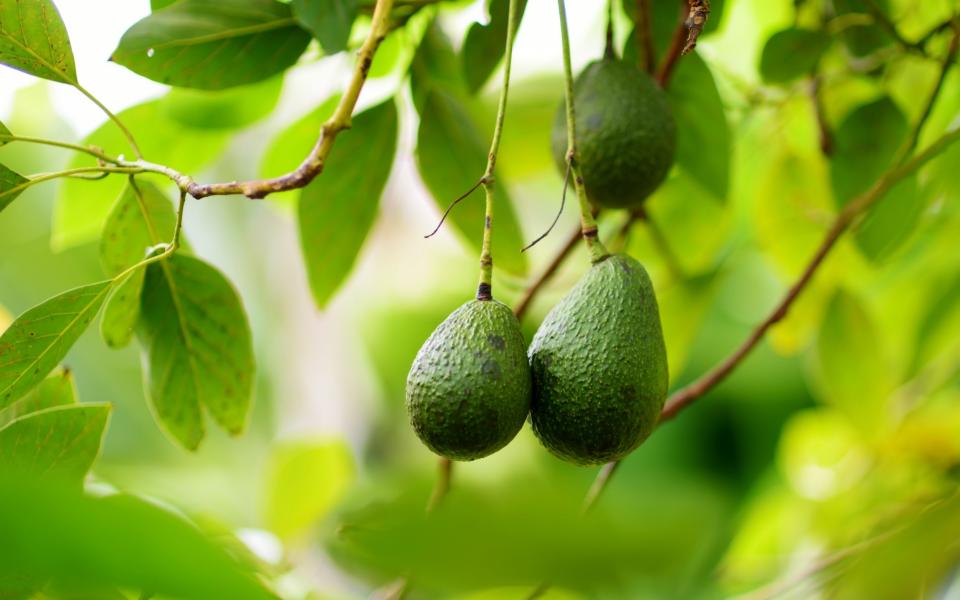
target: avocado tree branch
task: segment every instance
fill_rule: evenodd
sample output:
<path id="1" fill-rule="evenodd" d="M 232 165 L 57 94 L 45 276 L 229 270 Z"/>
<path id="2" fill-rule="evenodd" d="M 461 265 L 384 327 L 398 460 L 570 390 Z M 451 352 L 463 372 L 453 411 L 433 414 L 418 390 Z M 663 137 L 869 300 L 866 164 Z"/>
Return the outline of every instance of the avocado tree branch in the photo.
<path id="1" fill-rule="evenodd" d="M 681 3 L 678 25 L 675 30 L 666 54 L 658 67 L 655 78 L 661 87 L 666 87 L 681 56 L 693 50 L 702 31 L 710 12 L 709 0 L 690 0 Z"/>
<path id="2" fill-rule="evenodd" d="M 957 39 L 960 33 L 957 29 L 951 49 L 943 64 L 942 71 L 919 119 L 912 129 L 892 165 L 869 189 L 846 205 L 836 218 L 800 276 L 770 313 L 735 351 L 706 374 L 687 386 L 677 391 L 668 398 L 660 417 L 660 424 L 675 417 L 678 413 L 721 383 L 750 353 L 759 343 L 770 328 L 785 318 L 791 306 L 810 282 L 818 269 L 844 232 L 856 224 L 872 206 L 884 197 L 889 190 L 902 180 L 915 172 L 960 139 L 960 127 L 945 133 L 920 153 L 909 158 L 923 127 L 942 88 L 942 83 L 956 55 Z M 612 463 L 602 468 L 587 498 L 592 506 L 608 484 L 615 470 Z"/>
<path id="3" fill-rule="evenodd" d="M 651 15 L 651 0 L 636 0 L 635 31 L 635 40 L 637 47 L 638 66 L 644 71 L 652 75 L 656 64 L 656 52 L 653 43 Z"/>
<path id="4" fill-rule="evenodd" d="M 343 131 L 350 128 L 352 116 L 376 52 L 390 28 L 390 13 L 395 0 L 376 0 L 370 32 L 360 48 L 354 73 L 332 116 L 322 125 L 319 136 L 312 150 L 296 169 L 288 173 L 274 178 L 206 184 L 197 183 L 190 177 L 170 167 L 149 162 L 141 159 L 130 161 L 120 157 L 112 157 L 96 149 L 32 138 L 15 138 L 11 135 L 11 141 L 41 143 L 60 146 L 93 155 L 100 161 L 113 167 L 98 167 L 100 173 L 115 168 L 120 170 L 109 172 L 136 173 L 157 173 L 165 176 L 175 183 L 181 191 L 197 199 L 218 195 L 242 195 L 252 199 L 259 199 L 276 192 L 303 188 L 322 172 L 327 158 L 338 135 Z M 123 126 L 115 117 L 111 117 L 118 125 Z M 132 137 L 128 135 L 131 144 L 135 147 Z"/>

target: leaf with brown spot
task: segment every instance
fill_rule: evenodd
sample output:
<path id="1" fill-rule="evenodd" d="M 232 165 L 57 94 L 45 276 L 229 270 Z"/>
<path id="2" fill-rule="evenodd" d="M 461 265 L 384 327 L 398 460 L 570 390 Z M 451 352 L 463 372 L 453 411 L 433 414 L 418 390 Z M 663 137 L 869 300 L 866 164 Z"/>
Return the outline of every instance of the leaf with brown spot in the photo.
<path id="1" fill-rule="evenodd" d="M 196 258 L 174 253 L 169 259 L 148 266 L 141 296 L 140 317 L 137 333 L 144 350 L 144 364 L 148 398 L 160 423 L 185 449 L 197 449 L 204 436 L 204 409 L 231 434 L 240 434 L 244 428 L 252 401 L 254 364 L 251 332 L 240 298 L 230 283 L 217 269 Z"/>
<path id="2" fill-rule="evenodd" d="M 75 62 L 66 29 L 52 0 L 13 0 L 0 3 L 0 63 L 37 77 L 75 85 L 77 81 Z"/>

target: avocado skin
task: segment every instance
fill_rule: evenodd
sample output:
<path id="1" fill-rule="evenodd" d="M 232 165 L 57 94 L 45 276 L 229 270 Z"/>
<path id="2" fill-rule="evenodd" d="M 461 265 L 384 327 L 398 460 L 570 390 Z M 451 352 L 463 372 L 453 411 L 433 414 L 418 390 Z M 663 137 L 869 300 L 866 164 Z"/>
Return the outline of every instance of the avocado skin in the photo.
<path id="1" fill-rule="evenodd" d="M 573 289 L 550 311 L 534 336 L 529 351 L 533 382 L 531 417 L 534 432 L 546 448 L 562 459 L 581 465 L 606 463 L 624 457 L 646 439 L 655 427 L 664 404 L 668 386 L 668 368 L 657 303 L 649 277 L 641 264 L 629 256 L 614 255 L 594 265 Z"/>
<path id="2" fill-rule="evenodd" d="M 574 100 L 577 136 L 577 155 L 589 200 L 598 207 L 611 208 L 638 207 L 665 179 L 674 160 L 676 141 L 676 126 L 666 95 L 646 73 L 632 65 L 616 59 L 603 59 L 589 64 L 576 79 L 574 85 Z M 566 171 L 567 138 L 565 105 L 561 102 L 552 132 L 552 148 L 555 161 L 561 173 Z"/>
<path id="3" fill-rule="evenodd" d="M 432 451 L 448 458 L 465 461 L 481 458 L 499 450 L 512 440 L 521 428 L 528 414 L 531 396 L 531 376 L 519 323 L 508 306 L 494 300 L 471 300 L 460 307 L 439 325 L 419 350 L 407 378 L 406 403 L 411 424 L 421 441 Z"/>

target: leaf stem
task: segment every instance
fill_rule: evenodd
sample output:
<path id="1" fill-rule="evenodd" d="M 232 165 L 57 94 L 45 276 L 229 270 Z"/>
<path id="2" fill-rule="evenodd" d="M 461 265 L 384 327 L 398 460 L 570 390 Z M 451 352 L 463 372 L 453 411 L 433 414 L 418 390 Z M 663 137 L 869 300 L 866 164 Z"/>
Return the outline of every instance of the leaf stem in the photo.
<path id="1" fill-rule="evenodd" d="M 43 138 L 25 136 L 9 135 L 0 134 L 0 142 L 18 142 L 35 144 L 61 148 L 87 154 L 114 165 L 116 160 L 102 152 L 93 148 L 85 146 Z"/>
<path id="2" fill-rule="evenodd" d="M 517 0 L 510 0 L 508 10 L 507 36 L 504 57 L 504 67 L 503 82 L 498 104 L 498 109 L 486 169 L 481 179 L 485 194 L 485 216 L 480 261 L 480 275 L 476 298 L 480 300 L 492 300 L 492 270 L 493 266 L 492 247 L 492 224 L 494 215 L 495 181 L 494 172 L 505 120 L 512 63 L 512 53 L 517 26 Z"/>
<path id="3" fill-rule="evenodd" d="M 119 118 L 111 111 L 97 98 L 77 81 L 71 81 L 72 86 L 89 99 L 93 103 L 119 128 L 133 150 L 135 155 L 138 160 L 142 160 L 143 156 L 135 139 L 131 132 Z"/>
<path id="4" fill-rule="evenodd" d="M 136 167 L 120 167 L 98 166 L 96 167 L 82 167 L 48 173 L 37 174 L 29 176 L 26 182 L 0 192 L 0 199 L 10 195 L 15 195 L 37 184 L 56 179 L 89 173 L 118 173 L 133 174 L 145 172 L 141 169 Z"/>
<path id="5" fill-rule="evenodd" d="M 586 193 L 583 175 L 577 160 L 576 135 L 576 124 L 574 100 L 574 82 L 571 64 L 569 35 L 564 0 L 558 0 L 558 6 L 563 54 L 567 132 L 568 143 L 566 156 L 566 160 L 572 175 L 580 207 L 581 225 L 581 233 L 590 251 L 591 262 L 596 263 L 601 261 L 608 257 L 609 253 L 598 238 L 598 228 Z"/>
<path id="6" fill-rule="evenodd" d="M 644 71 L 652 75 L 656 64 L 656 52 L 653 44 L 651 20 L 651 0 L 636 0 L 635 37 L 635 41 L 637 46 L 638 66 Z"/>

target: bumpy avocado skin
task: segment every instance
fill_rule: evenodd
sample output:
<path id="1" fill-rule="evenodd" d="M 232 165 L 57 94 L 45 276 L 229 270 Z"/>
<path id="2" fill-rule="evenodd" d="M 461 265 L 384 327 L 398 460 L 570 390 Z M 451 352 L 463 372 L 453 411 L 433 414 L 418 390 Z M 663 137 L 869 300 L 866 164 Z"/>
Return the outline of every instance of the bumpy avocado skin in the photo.
<path id="1" fill-rule="evenodd" d="M 531 396 L 531 377 L 519 322 L 507 306 L 494 300 L 485 301 L 471 300 L 452 313 L 431 335 L 418 352 L 408 376 L 406 386 L 406 403 L 411 423 L 417 435 L 429 449 L 438 454 L 453 459 L 467 461 L 484 457 L 500 449 L 512 440 L 521 428 L 528 414 Z"/>
<path id="2" fill-rule="evenodd" d="M 668 384 L 668 368 L 657 303 L 649 277 L 639 262 L 625 255 L 614 255 L 593 266 L 580 281 L 548 314 L 533 338 L 529 351 L 533 381 L 531 417 L 534 432 L 548 450 L 561 458 L 577 464 L 600 464 L 622 458 L 644 441 L 654 429 L 665 400 Z"/>
<path id="3" fill-rule="evenodd" d="M 676 126 L 666 95 L 647 74 L 632 65 L 616 59 L 603 59 L 589 64 L 577 78 L 574 85 L 574 101 L 577 135 L 577 153 L 589 199 L 597 206 L 608 208 L 638 207 L 663 182 L 674 160 L 676 141 Z M 552 132 L 552 148 L 555 160 L 562 174 L 566 168 L 567 137 L 565 107 L 561 102 Z"/>

